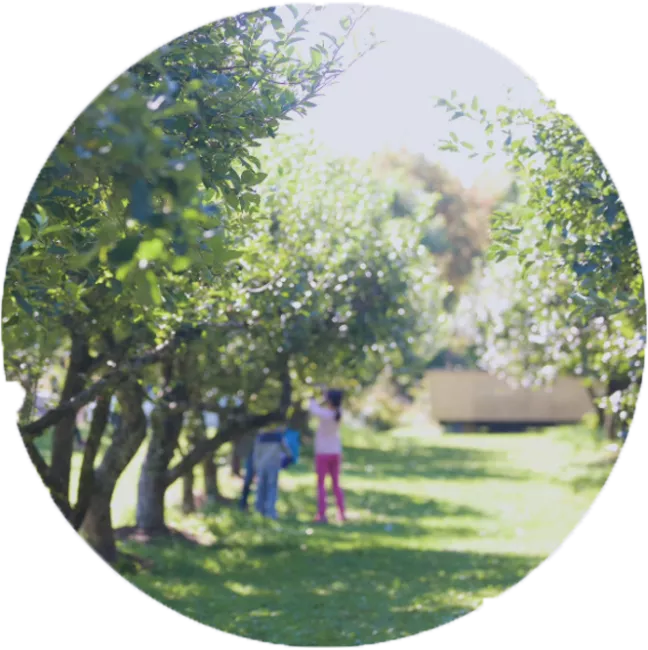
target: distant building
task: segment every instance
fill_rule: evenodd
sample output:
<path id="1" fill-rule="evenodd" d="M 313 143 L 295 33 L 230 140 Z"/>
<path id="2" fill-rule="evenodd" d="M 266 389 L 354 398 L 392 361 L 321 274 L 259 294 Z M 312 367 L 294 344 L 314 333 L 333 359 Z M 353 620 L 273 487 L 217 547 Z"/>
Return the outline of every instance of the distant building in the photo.
<path id="1" fill-rule="evenodd" d="M 578 423 L 587 413 L 594 412 L 593 404 L 586 390 L 577 377 L 561 377 L 548 388 L 514 388 L 504 380 L 479 370 L 438 370 L 427 372 L 425 382 L 430 402 L 429 412 L 432 418 L 442 424 L 446 430 L 459 432 L 486 429 L 493 431 L 520 431 L 529 428 Z"/>

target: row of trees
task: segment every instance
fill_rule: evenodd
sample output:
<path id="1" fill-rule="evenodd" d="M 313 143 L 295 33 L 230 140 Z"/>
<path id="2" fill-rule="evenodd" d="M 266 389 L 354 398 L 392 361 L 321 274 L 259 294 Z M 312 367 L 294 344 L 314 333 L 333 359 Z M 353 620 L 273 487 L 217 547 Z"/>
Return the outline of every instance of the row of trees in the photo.
<path id="1" fill-rule="evenodd" d="M 500 106 L 494 116 L 480 109 L 476 98 L 470 105 L 453 98 L 439 100 L 438 106 L 451 113 L 453 119 L 469 119 L 481 123 L 486 137 L 484 143 L 463 143 L 454 134 L 442 143 L 442 149 L 488 158 L 499 145 L 507 153 L 516 191 L 492 214 L 492 241 L 484 267 L 473 277 L 473 286 L 458 308 L 457 323 L 478 345 L 480 362 L 486 369 L 526 385 L 546 385 L 562 373 L 581 375 L 598 407 L 600 420 L 611 439 L 630 424 L 642 378 L 646 332 L 646 310 L 643 280 L 637 245 L 626 212 L 613 182 L 598 155 L 571 118 L 556 111 L 554 103 L 545 101 L 541 111 Z"/>
<path id="2" fill-rule="evenodd" d="M 151 445 L 141 489 L 143 501 L 159 501 L 161 471 L 173 455 L 181 411 L 191 398 L 186 382 L 178 381 L 190 364 L 195 340 L 218 345 L 232 333 L 256 326 L 223 306 L 230 303 L 239 245 L 255 222 L 260 198 L 255 188 L 264 178 L 255 152 L 261 139 L 275 135 L 282 119 L 303 111 L 342 71 L 342 48 L 361 13 L 344 19 L 339 36 L 324 37 L 306 60 L 296 55 L 294 43 L 307 28 L 308 17 L 296 14 L 293 26 L 286 26 L 273 10 L 265 10 L 213 23 L 171 42 L 124 73 L 85 110 L 63 136 L 36 180 L 18 225 L 8 264 L 3 305 L 3 333 L 8 377 L 19 379 L 32 395 L 38 373 L 61 348 L 68 350 L 69 361 L 58 407 L 35 422 L 20 422 L 29 453 L 61 510 L 76 528 L 82 529 L 105 557 L 114 558 L 109 505 L 115 482 L 144 439 L 147 430 L 141 408 L 143 375 L 161 375 L 164 392 L 163 416 L 153 418 L 157 436 Z M 85 452 L 76 504 L 70 504 L 70 481 L 76 409 L 96 398 L 98 402 Z M 106 422 L 108 400 L 114 391 L 121 407 L 122 424 L 98 463 L 101 436 Z M 51 461 L 48 465 L 39 453 L 34 439 L 53 427 Z M 138 513 L 144 521 L 153 521 L 155 506 L 146 505 Z M 21 414 L 32 412 L 28 403 Z"/>
<path id="3" fill-rule="evenodd" d="M 435 343 L 432 328 L 448 289 L 423 242 L 433 199 L 429 196 L 396 221 L 390 210 L 400 185 L 377 180 L 370 165 L 325 156 L 311 144 L 277 137 L 280 121 L 303 112 L 356 59 L 346 56 L 346 43 L 366 9 L 355 10 L 341 20 L 339 34 L 323 34 L 305 57 L 296 49 L 314 8 L 285 22 L 271 9 L 219 21 L 179 38 L 126 71 L 89 106 L 64 135 L 38 177 L 19 222 L 8 265 L 3 304 L 3 337 L 7 375 L 22 382 L 28 396 L 20 414 L 20 429 L 31 458 L 64 516 L 107 561 L 117 557 L 109 505 L 118 479 L 144 442 L 148 443 L 137 492 L 137 527 L 150 534 L 166 531 L 164 498 L 169 485 L 182 478 L 190 494 L 195 468 L 202 463 L 208 497 L 217 495 L 215 453 L 225 444 L 300 407 L 312 384 L 345 376 L 345 388 L 368 385 L 385 366 L 409 366 Z M 34 393 L 44 370 L 62 355 L 68 359 L 58 406 L 32 420 Z M 71 484 L 75 418 L 80 407 L 95 402 L 76 491 Z M 202 421 L 203 410 L 219 413 L 219 429 L 209 437 Z M 148 424 L 143 409 L 147 385 L 156 387 L 155 407 Z M 122 423 L 108 435 L 109 404 L 116 397 Z M 36 440 L 51 431 L 51 461 L 42 456 Z M 190 435 L 183 439 L 183 422 L 189 420 Z"/>

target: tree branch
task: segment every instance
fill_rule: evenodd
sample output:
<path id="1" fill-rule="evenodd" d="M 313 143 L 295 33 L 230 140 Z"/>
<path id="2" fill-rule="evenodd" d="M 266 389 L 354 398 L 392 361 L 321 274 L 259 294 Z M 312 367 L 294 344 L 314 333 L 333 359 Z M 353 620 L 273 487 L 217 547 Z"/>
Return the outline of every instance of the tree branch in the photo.
<path id="1" fill-rule="evenodd" d="M 216 327 L 237 329 L 246 327 L 246 325 L 236 322 L 227 322 L 218 324 L 210 323 L 193 327 L 189 327 L 178 330 L 172 339 L 128 363 L 122 368 L 116 368 L 69 400 L 50 410 L 37 420 L 18 427 L 23 437 L 36 437 L 42 434 L 48 428 L 56 424 L 67 414 L 78 411 L 81 407 L 91 402 L 102 392 L 115 387 L 130 376 L 137 373 L 143 368 L 164 359 L 183 343 L 196 339 L 207 329 Z"/>
<path id="2" fill-rule="evenodd" d="M 49 468 L 47 464 L 33 442 L 30 440 L 25 442 L 28 453 L 39 475 L 45 484 L 49 487 Z"/>
<path id="3" fill-rule="evenodd" d="M 255 429 L 282 418 L 285 416 L 285 411 L 280 410 L 275 412 L 259 415 L 250 415 L 242 419 L 234 419 L 228 423 L 213 437 L 199 441 L 194 448 L 173 467 L 168 470 L 165 477 L 165 482 L 168 487 L 205 458 L 208 454 L 213 453 L 224 444 L 236 439 L 251 429 Z"/>

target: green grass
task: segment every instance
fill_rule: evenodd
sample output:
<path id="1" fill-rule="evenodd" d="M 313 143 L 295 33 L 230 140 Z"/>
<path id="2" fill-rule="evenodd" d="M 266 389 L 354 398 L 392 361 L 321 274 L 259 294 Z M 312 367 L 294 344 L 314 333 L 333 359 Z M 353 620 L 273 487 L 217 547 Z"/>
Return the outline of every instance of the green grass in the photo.
<path id="1" fill-rule="evenodd" d="M 484 598 L 493 597 L 522 579 L 563 541 L 589 507 L 609 473 L 613 457 L 584 427 L 528 434 L 428 436 L 407 430 L 389 433 L 347 432 L 343 480 L 352 521 L 342 526 L 317 527 L 309 524 L 314 512 L 314 479 L 309 458 L 281 476 L 280 522 L 268 523 L 225 507 L 216 512 L 182 516 L 179 511 L 180 483 L 168 491 L 169 523 L 202 539 L 202 546 L 175 537 L 144 544 L 121 542 L 121 549 L 151 561 L 151 568 L 125 574 L 127 579 L 154 598 L 189 617 L 229 633 L 280 644 L 310 646 L 345 646 L 397 639 L 442 625 L 480 606 Z M 135 489 L 143 449 L 120 480 L 113 504 L 114 525 L 133 525 Z M 237 497 L 242 483 L 222 470 L 220 484 L 225 496 Z"/>

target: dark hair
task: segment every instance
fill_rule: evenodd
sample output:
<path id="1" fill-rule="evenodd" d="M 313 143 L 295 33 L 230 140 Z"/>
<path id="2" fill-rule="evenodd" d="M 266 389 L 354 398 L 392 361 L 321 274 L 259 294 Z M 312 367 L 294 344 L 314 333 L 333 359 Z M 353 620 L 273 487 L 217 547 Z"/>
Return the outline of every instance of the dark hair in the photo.
<path id="1" fill-rule="evenodd" d="M 343 397 L 343 393 L 339 390 L 334 390 L 332 389 L 327 392 L 327 399 L 330 404 L 335 408 L 336 412 L 336 421 L 340 422 L 341 416 L 341 406 Z"/>

